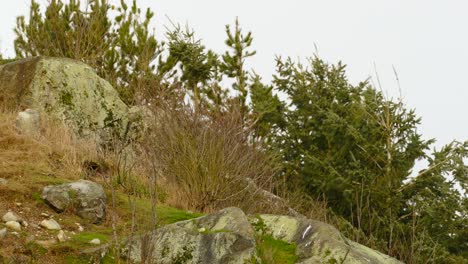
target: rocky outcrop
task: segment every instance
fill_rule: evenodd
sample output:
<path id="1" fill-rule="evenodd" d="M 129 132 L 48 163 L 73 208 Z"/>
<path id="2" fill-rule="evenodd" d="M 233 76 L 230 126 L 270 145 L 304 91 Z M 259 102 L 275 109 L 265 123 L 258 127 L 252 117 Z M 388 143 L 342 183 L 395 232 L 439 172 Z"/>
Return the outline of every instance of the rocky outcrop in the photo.
<path id="1" fill-rule="evenodd" d="M 246 215 L 239 208 L 227 208 L 217 213 L 196 219 L 184 221 L 162 227 L 157 230 L 146 235 L 135 238 L 127 244 L 127 250 L 132 261 L 140 263 L 144 257 L 141 252 L 146 252 L 153 261 L 145 263 L 198 263 L 223 264 L 236 263 L 240 264 L 251 263 L 257 259 L 255 244 L 254 231 L 251 226 Z"/>
<path id="2" fill-rule="evenodd" d="M 102 186 L 94 182 L 86 180 L 80 180 L 76 182 L 58 185 L 52 185 L 44 187 L 42 194 L 42 198 L 57 211 L 60 212 L 68 208 L 72 208 L 75 213 L 81 217 L 88 220 L 93 223 L 101 223 L 104 219 L 106 215 L 106 195 Z"/>
<path id="3" fill-rule="evenodd" d="M 132 262 L 141 263 L 144 258 L 141 252 L 145 252 L 153 260 L 148 263 L 262 263 L 257 249 L 262 236 L 270 236 L 274 239 L 283 241 L 295 245 L 297 259 L 296 263 L 308 264 L 323 263 L 372 264 L 401 264 L 398 260 L 349 240 L 342 236 L 337 229 L 327 224 L 302 217 L 298 217 L 274 215 L 260 215 L 247 217 L 239 208 L 227 208 L 214 214 L 165 226 L 143 236 L 138 237 L 127 243 L 126 250 Z"/>
<path id="4" fill-rule="evenodd" d="M 325 223 L 313 220 L 288 216 L 268 215 L 260 215 L 249 219 L 256 228 L 258 232 L 271 235 L 276 239 L 296 244 L 296 254 L 299 259 L 297 263 L 307 264 L 322 263 L 337 263 L 358 264 L 362 263 L 373 264 L 385 263 L 392 264 L 402 263 L 397 260 L 386 255 L 354 242 L 346 238 L 334 227 Z"/>
<path id="5" fill-rule="evenodd" d="M 116 134 L 120 136 L 126 131 L 129 124 L 129 109 L 120 98 L 117 92 L 108 82 L 97 75 L 92 68 L 83 63 L 69 59 L 59 58 L 37 57 L 0 65 L 0 105 L 15 112 L 18 108 L 23 111 L 28 108 L 37 110 L 41 112 L 45 112 L 50 116 L 64 121 L 77 135 L 95 137 L 104 142 Z"/>

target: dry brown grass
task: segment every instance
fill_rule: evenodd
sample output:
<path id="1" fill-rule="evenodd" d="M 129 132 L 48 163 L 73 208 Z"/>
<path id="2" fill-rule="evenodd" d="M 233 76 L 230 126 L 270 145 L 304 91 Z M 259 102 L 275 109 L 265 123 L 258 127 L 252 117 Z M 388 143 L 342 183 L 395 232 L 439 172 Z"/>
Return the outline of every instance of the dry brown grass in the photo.
<path id="1" fill-rule="evenodd" d="M 289 206 L 293 208 L 300 213 L 308 218 L 323 222 L 332 224 L 335 220 L 331 213 L 326 201 L 322 199 L 315 199 L 306 194 L 300 187 L 295 188 L 291 188 L 291 186 L 287 186 L 289 187 L 280 188 L 280 196 L 284 198 L 287 202 Z"/>
<path id="2" fill-rule="evenodd" d="M 41 136 L 34 138 L 23 135 L 16 130 L 15 123 L 16 113 L 6 112 L 4 111 L 0 113 L 0 177 L 8 179 L 15 178 L 30 177 L 34 175 L 38 175 L 59 176 L 64 179 L 78 179 L 82 174 L 82 164 L 83 160 L 95 160 L 98 155 L 96 146 L 94 142 L 74 138 L 73 133 L 66 127 L 59 122 L 53 120 L 43 116 L 41 122 Z"/>
<path id="3" fill-rule="evenodd" d="M 81 178 L 83 173 L 83 160 L 96 158 L 97 153 L 95 145 L 91 142 L 74 139 L 72 133 L 65 126 L 46 117 L 42 117 L 41 128 L 41 136 L 33 137 L 23 135 L 15 128 L 16 113 L 4 111 L 0 111 L 0 178 L 8 179 L 8 184 L 0 187 L 0 214 L 9 209 L 15 208 L 17 203 L 27 203 L 31 208 L 29 216 L 32 220 L 41 214 L 36 211 L 49 209 L 37 203 L 42 189 L 46 185 L 60 183 Z"/>
<path id="4" fill-rule="evenodd" d="M 0 111 L 0 178 L 8 179 L 8 184 L 4 186 L 0 185 L 0 216 L 10 210 L 19 214 L 30 223 L 29 227 L 24 227 L 22 234 L 18 237 L 8 236 L 4 239 L 0 248 L 0 262 L 3 263 L 1 257 L 11 258 L 27 255 L 30 261 L 31 254 L 37 252 L 29 249 L 26 240 L 27 236 L 34 234 L 36 240 L 47 240 L 55 238 L 56 233 L 34 228 L 32 224 L 37 224 L 45 218 L 40 214 L 46 212 L 58 220 L 63 230 L 69 233 L 77 229 L 76 222 L 81 223 L 87 232 L 108 234 L 113 227 L 124 238 L 129 232 L 134 220 L 132 215 L 136 208 L 128 204 L 129 192 L 135 189 L 130 185 L 116 185 L 116 189 L 112 190 L 108 186 L 114 186 L 114 176 L 122 175 L 122 170 L 133 173 L 131 180 L 135 180 L 136 173 L 130 165 L 121 163 L 122 154 L 115 150 L 104 150 L 96 145 L 94 141 L 76 138 L 71 130 L 61 123 L 53 120 L 43 115 L 41 122 L 41 135 L 35 138 L 21 134 L 15 127 L 16 112 Z M 90 224 L 68 211 L 58 213 L 52 210 L 40 197 L 43 187 L 47 185 L 74 181 L 85 177 L 104 185 L 108 197 L 112 197 L 113 190 L 115 195 L 114 204 L 109 203 L 107 210 L 108 217 L 102 225 L 98 226 Z M 38 263 L 64 263 L 64 259 L 69 254 L 74 255 L 82 249 L 83 245 L 60 243 L 47 250 L 46 255 L 40 255 Z M 90 175 L 84 165 L 84 161 L 94 162 L 107 167 L 104 174 L 99 173 Z M 138 213 L 143 218 L 148 210 L 145 197 L 139 197 Z M 144 186 L 144 175 L 138 175 L 138 186 Z"/>
<path id="5" fill-rule="evenodd" d="M 39 197 L 44 186 L 79 179 L 82 174 L 82 162 L 86 159 L 93 159 L 97 154 L 95 145 L 91 142 L 74 139 L 71 132 L 64 126 L 46 117 L 42 117 L 41 128 L 41 135 L 35 138 L 21 134 L 15 127 L 16 112 L 1 110 L 0 115 L 0 177 L 9 180 L 6 186 L 0 186 L 0 215 L 3 215 L 6 211 L 11 210 L 19 214 L 31 224 L 37 224 L 44 219 L 40 214 L 45 211 L 59 219 L 64 230 L 75 230 L 77 226 L 73 223 L 82 221 L 77 217 L 71 214 L 63 214 L 59 215 L 49 208 Z M 0 250 L 0 256 L 10 257 L 23 255 L 22 250 L 28 252 L 24 247 L 27 243 L 24 235 L 19 237 L 7 236 Z M 54 235 L 29 226 L 23 228 L 22 234 L 34 234 L 37 240 L 50 240 Z M 62 263 L 54 256 L 47 256 L 42 260 L 50 263 Z"/>

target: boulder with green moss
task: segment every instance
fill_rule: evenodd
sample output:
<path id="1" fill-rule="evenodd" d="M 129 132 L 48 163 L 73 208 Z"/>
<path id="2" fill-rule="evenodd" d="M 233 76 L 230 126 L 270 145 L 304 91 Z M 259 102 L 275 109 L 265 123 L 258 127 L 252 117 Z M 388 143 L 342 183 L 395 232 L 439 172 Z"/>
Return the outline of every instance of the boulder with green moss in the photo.
<path id="1" fill-rule="evenodd" d="M 250 224 L 246 215 L 238 208 L 227 208 L 217 213 L 210 215 L 190 220 L 179 222 L 165 226 L 143 236 L 136 237 L 127 244 L 127 253 L 133 262 L 140 263 L 149 257 L 153 261 L 147 261 L 144 263 L 190 263 L 231 264 L 257 263 L 257 255 L 255 241 L 255 234 Z M 143 251 L 146 256 L 142 255 Z"/>
<path id="2" fill-rule="evenodd" d="M 296 246 L 296 254 L 298 258 L 297 263 L 307 264 L 322 263 L 373 264 L 400 264 L 401 262 L 384 254 L 347 239 L 334 227 L 325 223 L 300 217 L 283 216 L 275 215 L 258 215 L 249 219 L 258 233 L 271 235 L 273 238 L 297 245 Z"/>
<path id="3" fill-rule="evenodd" d="M 48 116 L 58 118 L 66 123 L 77 135 L 87 137 L 96 137 L 102 141 L 107 142 L 109 138 L 116 135 L 121 136 L 126 132 L 129 124 L 129 108 L 120 98 L 117 91 L 105 80 L 99 77 L 92 68 L 83 63 L 74 60 L 61 58 L 35 57 L 0 65 L 0 105 L 10 111 L 19 111 L 27 109 L 35 109 L 41 112 L 46 112 Z"/>
<path id="4" fill-rule="evenodd" d="M 239 208 L 227 208 L 213 214 L 164 226 L 152 232 L 134 238 L 126 243 L 126 254 L 132 262 L 141 263 L 241 263 L 300 263 L 304 264 L 327 263 L 368 264 L 401 264 L 398 260 L 347 239 L 336 229 L 330 225 L 302 217 L 274 215 L 259 215 L 247 217 Z"/>
<path id="5" fill-rule="evenodd" d="M 68 208 L 72 209 L 76 214 L 84 219 L 88 220 L 92 223 L 101 223 L 104 221 L 106 214 L 106 202 L 107 198 L 103 188 L 100 184 L 86 180 L 80 180 L 75 182 L 58 185 L 51 185 L 44 187 L 42 194 L 42 198 L 58 212 L 62 212 Z"/>

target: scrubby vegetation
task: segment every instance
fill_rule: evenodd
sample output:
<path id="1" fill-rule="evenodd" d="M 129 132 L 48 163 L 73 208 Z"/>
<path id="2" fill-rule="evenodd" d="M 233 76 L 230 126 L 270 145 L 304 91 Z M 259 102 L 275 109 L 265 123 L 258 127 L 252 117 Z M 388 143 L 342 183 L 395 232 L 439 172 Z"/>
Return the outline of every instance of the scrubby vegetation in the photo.
<path id="1" fill-rule="evenodd" d="M 245 61 L 255 54 L 252 33 L 243 31 L 237 19 L 234 26 L 226 26 L 226 53 L 218 54 L 206 48 L 192 30 L 175 25 L 167 31 L 166 40 L 157 40 L 149 26 L 154 14 L 150 9 L 142 13 L 135 0 L 130 7 L 123 1 L 116 7 L 105 0 L 91 1 L 84 5 L 78 1 L 51 0 L 42 14 L 39 4 L 32 0 L 29 21 L 22 17 L 17 20 L 15 48 L 17 59 L 37 55 L 67 57 L 82 61 L 94 67 L 99 75 L 108 80 L 117 88 L 125 102 L 146 109 L 150 120 L 141 139 L 132 141 L 116 139 L 114 145 L 103 149 L 90 142 L 74 142 L 70 137 L 59 138 L 50 135 L 67 135 L 58 124 L 48 123 L 45 140 L 37 141 L 17 136 L 8 124 L 14 122 L 10 113 L 0 113 L 0 177 L 8 178 L 35 174 L 34 183 L 30 177 L 22 177 L 18 188 L 18 200 L 24 193 L 37 194 L 37 184 L 79 178 L 86 173 L 83 162 L 92 161 L 107 169 L 101 181 L 109 187 L 112 217 L 102 238 L 117 243 L 120 232 L 150 229 L 154 226 L 187 219 L 228 206 L 238 206 L 249 212 L 279 212 L 245 188 L 247 180 L 285 199 L 290 207 L 309 217 L 334 224 L 349 238 L 408 263 L 468 263 L 468 200 L 466 194 L 468 179 L 468 142 L 454 142 L 439 150 L 430 152 L 434 139 L 425 139 L 417 129 L 421 121 L 415 110 L 407 108 L 401 99 L 395 100 L 386 97 L 366 81 L 352 85 L 346 78 L 346 67 L 341 63 L 331 64 L 314 55 L 304 63 L 287 58 L 277 58 L 277 66 L 272 83 L 264 83 L 254 70 L 245 68 Z M 267 262 L 271 259 L 284 259 L 284 263 L 294 263 L 294 244 L 289 246 L 264 236 L 261 250 Z M 429 161 L 428 168 L 413 173 L 415 162 L 421 159 Z M 130 144 L 136 150 L 136 160 L 126 150 Z M 196 212 L 187 213 L 171 207 Z M 80 242 L 80 236 L 69 243 Z M 57 173 L 68 173 L 57 178 Z"/>

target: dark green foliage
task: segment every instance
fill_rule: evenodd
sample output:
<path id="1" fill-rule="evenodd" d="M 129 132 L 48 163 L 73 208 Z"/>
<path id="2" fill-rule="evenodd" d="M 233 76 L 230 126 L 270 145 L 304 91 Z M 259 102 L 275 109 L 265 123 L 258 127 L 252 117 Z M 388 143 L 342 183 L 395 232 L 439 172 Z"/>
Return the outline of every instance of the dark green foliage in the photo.
<path id="1" fill-rule="evenodd" d="M 257 136 L 267 141 L 271 149 L 282 156 L 285 167 L 283 176 L 291 186 L 304 186 L 304 191 L 314 197 L 323 197 L 337 214 L 350 221 L 359 232 L 351 231 L 347 234 L 355 239 L 409 262 L 433 261 L 442 263 L 450 259 L 449 254 L 463 254 L 466 242 L 466 214 L 466 201 L 454 188 L 454 184 L 445 180 L 452 175 L 465 190 L 467 170 L 462 159 L 468 156 L 461 143 L 453 145 L 429 158 L 430 167 L 409 185 L 403 183 L 409 179 L 415 161 L 426 157 L 425 152 L 433 140 L 423 140 L 417 130 L 420 120 L 413 110 L 408 110 L 401 101 L 388 100 L 366 82 L 353 86 L 346 80 L 345 65 L 330 65 L 316 57 L 309 60 L 307 66 L 288 60 L 277 59 L 277 73 L 271 86 L 263 85 L 258 76 L 252 86 L 252 110 L 257 117 L 256 131 Z M 285 100 L 279 100 L 273 92 L 285 94 Z M 424 179 L 431 175 L 430 180 Z"/>
<path id="2" fill-rule="evenodd" d="M 181 74 L 180 75 L 180 81 L 185 84 L 185 89 L 190 92 L 196 109 L 198 109 L 203 102 L 204 99 L 215 99 L 210 97 L 206 98 L 202 96 L 210 94 L 208 87 L 208 83 L 214 76 L 218 66 L 218 56 L 211 50 L 206 51 L 200 40 L 195 39 L 194 32 L 187 28 L 184 30 L 177 24 L 175 28 L 167 33 L 169 54 L 168 58 L 162 67 L 163 71 L 169 71 L 179 66 Z"/>
<path id="3" fill-rule="evenodd" d="M 273 135 L 276 147 L 280 149 L 287 167 L 285 173 L 290 180 L 303 182 L 310 193 L 325 193 L 328 201 L 338 213 L 351 216 L 351 210 L 357 205 L 356 195 L 365 195 L 361 190 L 363 186 L 370 189 L 379 188 L 386 192 L 394 191 L 409 174 L 415 160 L 423 156 L 429 142 L 421 140 L 421 136 L 416 133 L 416 126 L 419 122 L 412 111 L 408 111 L 400 104 L 385 100 L 382 95 L 364 82 L 356 86 L 350 85 L 345 76 L 344 65 L 330 65 L 317 58 L 312 58 L 307 66 L 287 60 L 278 59 L 277 72 L 274 81 L 274 89 L 287 95 L 288 104 L 283 106 L 272 95 L 269 104 L 285 109 L 283 117 L 273 116 L 269 119 L 277 123 L 259 124 L 278 128 Z M 257 102 L 258 108 L 263 107 Z"/>
<path id="4" fill-rule="evenodd" d="M 450 253 L 459 255 L 468 260 L 468 200 L 466 192 L 467 188 L 468 169 L 463 160 L 468 157 L 468 142 L 461 143 L 455 141 L 444 147 L 439 151 L 435 151 L 428 159 L 429 163 L 428 168 L 420 172 L 419 175 L 402 187 L 403 199 L 407 203 L 404 212 L 412 216 L 405 218 L 405 222 L 415 225 L 415 232 L 424 233 L 433 240 L 443 247 L 441 248 L 437 259 L 439 263 L 449 263 L 448 258 L 444 258 L 444 254 Z M 463 195 L 458 191 L 463 190 Z"/>
<path id="5" fill-rule="evenodd" d="M 286 126 L 286 120 L 284 114 L 286 107 L 285 103 L 281 101 L 277 95 L 273 94 L 273 86 L 268 86 L 262 83 L 259 75 L 255 75 L 250 88 L 251 92 L 252 109 L 254 121 L 256 125 L 255 130 L 256 136 L 262 138 L 271 144 L 271 141 L 276 139 L 276 137 Z"/>

